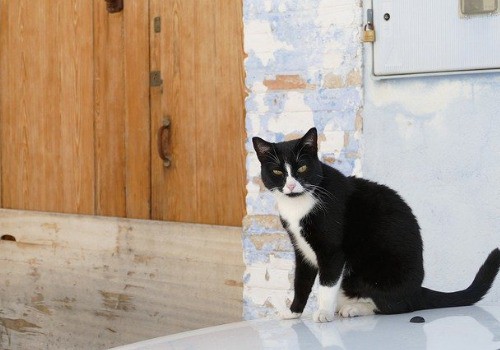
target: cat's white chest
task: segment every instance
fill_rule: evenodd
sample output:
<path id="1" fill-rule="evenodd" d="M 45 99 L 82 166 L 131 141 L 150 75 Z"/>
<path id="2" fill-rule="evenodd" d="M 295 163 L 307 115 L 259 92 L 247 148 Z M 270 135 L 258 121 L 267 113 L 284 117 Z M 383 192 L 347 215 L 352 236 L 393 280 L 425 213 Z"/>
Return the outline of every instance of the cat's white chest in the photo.
<path id="1" fill-rule="evenodd" d="M 315 253 L 309 244 L 304 238 L 301 233 L 302 228 L 300 225 L 300 221 L 316 206 L 316 199 L 311 195 L 307 193 L 297 197 L 289 197 L 280 193 L 276 193 L 276 196 L 279 212 L 281 216 L 288 224 L 288 229 L 293 236 L 296 244 L 296 246 L 306 260 L 315 266 L 317 266 L 317 258 Z"/>

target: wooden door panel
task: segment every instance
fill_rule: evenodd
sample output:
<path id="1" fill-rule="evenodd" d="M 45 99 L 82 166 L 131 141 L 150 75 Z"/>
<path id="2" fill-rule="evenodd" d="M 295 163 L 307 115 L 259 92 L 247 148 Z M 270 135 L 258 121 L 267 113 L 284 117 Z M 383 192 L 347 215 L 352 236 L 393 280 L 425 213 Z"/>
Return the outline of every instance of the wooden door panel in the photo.
<path id="1" fill-rule="evenodd" d="M 149 94 L 149 73 L 150 69 L 149 54 L 149 29 L 150 25 L 149 10 L 149 0 L 135 0 L 126 2 L 126 9 L 124 13 L 124 58 L 125 108 L 125 152 L 126 156 L 125 171 L 125 179 L 126 191 L 125 195 L 126 209 L 126 218 L 136 218 L 149 219 L 151 214 L 151 207 L 150 203 L 151 189 L 150 107 Z"/>
<path id="2" fill-rule="evenodd" d="M 172 158 L 172 165 L 166 169 L 157 154 L 153 154 L 152 165 L 153 176 L 152 207 L 152 218 L 162 220 L 188 222 L 196 222 L 197 205 L 196 198 L 197 185 L 195 176 L 197 171 L 195 142 L 196 126 L 194 118 L 196 112 L 195 95 L 195 72 L 193 68 L 195 64 L 195 29 L 192 24 L 195 20 L 195 2 L 191 0 L 166 1 L 155 0 L 151 2 L 152 17 L 162 17 L 162 32 L 150 34 L 152 39 L 151 49 L 154 53 L 151 57 L 151 70 L 161 70 L 163 79 L 163 86 L 152 88 L 151 96 L 152 116 L 152 135 L 156 135 L 156 131 L 162 124 L 164 118 L 170 118 L 171 122 L 170 131 L 169 153 Z M 156 150 L 156 143 L 151 147 Z M 153 143 L 158 142 L 155 136 Z"/>
<path id="3" fill-rule="evenodd" d="M 101 2 L 94 1 L 94 13 L 95 19 L 94 24 L 95 102 L 94 106 L 95 120 L 95 153 L 96 175 L 96 214 L 101 215 L 126 216 L 125 194 L 125 165 L 126 161 L 125 150 L 125 89 L 123 77 L 124 65 L 123 12 L 110 15 Z"/>
<path id="4" fill-rule="evenodd" d="M 213 150 L 217 156 L 214 170 L 214 174 L 229 174 L 225 176 L 218 176 L 214 178 L 218 194 L 218 205 L 214 208 L 216 217 L 222 217 L 227 224 L 241 227 L 243 216 L 245 215 L 246 175 L 245 158 L 246 160 L 245 143 L 246 136 L 245 129 L 245 112 L 244 108 L 246 93 L 244 64 L 242 11 L 243 7 L 241 1 L 215 0 L 215 15 L 216 35 L 215 46 L 217 54 L 215 62 L 215 67 L 217 102 L 217 111 L 214 125 L 217 131 L 217 145 Z M 204 120 L 207 128 L 212 124 L 209 118 Z"/>
<path id="5" fill-rule="evenodd" d="M 78 213 L 93 213 L 94 205 L 93 120 L 92 3 L 85 0 L 66 0 L 40 1 L 20 0 L 16 1 L 2 0 L 0 4 L 1 8 L 0 35 L 1 49 L 0 62 L 2 169 L 2 207 Z"/>
<path id="6" fill-rule="evenodd" d="M 245 173 L 244 168 L 244 101 L 242 31 L 242 1 L 216 0 L 139 0 L 127 3 L 124 12 L 108 14 L 104 1 L 68 0 L 12 1 L 0 0 L 1 32 L 0 102 L 1 126 L 2 206 L 8 208 L 131 217 L 239 226 L 244 212 Z M 166 169 L 156 153 L 157 131 L 166 117 L 171 119 L 169 152 L 173 159 L 171 167 Z M 164 81 L 160 87 L 149 88 L 149 70 L 160 70 Z M 157 34 L 152 23 L 155 16 L 162 17 L 162 29 Z"/>
<path id="7" fill-rule="evenodd" d="M 0 22 L 0 95 L 2 187 L 2 206 L 8 208 L 88 214 L 150 218 L 150 195 L 151 187 L 150 154 L 149 65 L 149 0 L 139 0 L 127 3 L 126 11 L 113 14 L 106 12 L 106 2 L 99 0 L 15 0 L 0 0 Z"/>
<path id="8" fill-rule="evenodd" d="M 150 160 L 150 120 L 149 95 L 149 0 L 134 0 L 126 3 L 124 11 L 112 14 L 108 14 L 104 1 L 94 1 L 95 97 L 95 115 L 96 215 L 115 216 L 134 218 L 150 218 L 150 193 L 151 189 Z"/>
<path id="9" fill-rule="evenodd" d="M 220 206 L 231 203 L 222 203 L 218 197 L 219 191 L 222 196 L 224 189 L 217 186 L 220 182 L 217 180 L 222 179 L 228 182 L 233 180 L 227 178 L 232 174 L 222 172 L 220 165 L 225 161 L 219 157 L 229 150 L 219 149 L 219 143 L 223 137 L 220 133 L 217 120 L 224 117 L 227 121 L 228 116 L 218 116 L 218 103 L 219 105 L 217 86 L 217 53 L 216 41 L 218 36 L 222 34 L 217 32 L 215 20 L 216 12 L 215 1 L 198 1 L 196 8 L 196 43 L 194 49 L 196 59 L 194 68 L 195 76 L 195 120 L 196 130 L 194 136 L 195 142 L 194 147 L 196 155 L 196 181 L 197 192 L 196 201 L 197 205 L 196 218 L 198 222 L 218 223 L 219 219 L 224 222 L 224 216 L 218 215 Z M 231 163 L 231 153 L 227 153 L 226 163 Z"/>
<path id="10" fill-rule="evenodd" d="M 152 88 L 151 97 L 153 135 L 160 126 L 162 119 L 168 116 L 171 120 L 170 151 L 173 161 L 169 168 L 164 167 L 161 160 L 154 154 L 152 161 L 153 180 L 152 207 L 153 218 L 166 220 L 240 226 L 244 211 L 244 104 L 242 26 L 242 1 L 212 0 L 151 0 L 151 17 L 161 16 L 164 26 L 161 33 L 152 33 L 151 45 L 152 49 L 151 68 L 161 70 L 164 81 L 161 87 Z"/>

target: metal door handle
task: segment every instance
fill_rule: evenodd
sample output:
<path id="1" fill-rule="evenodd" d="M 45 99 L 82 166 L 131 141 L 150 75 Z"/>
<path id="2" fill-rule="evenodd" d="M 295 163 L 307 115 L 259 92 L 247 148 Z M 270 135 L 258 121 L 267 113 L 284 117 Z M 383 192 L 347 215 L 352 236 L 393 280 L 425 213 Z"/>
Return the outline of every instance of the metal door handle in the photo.
<path id="1" fill-rule="evenodd" d="M 165 118 L 163 121 L 163 125 L 159 128 L 158 133 L 158 150 L 159 156 L 163 161 L 164 167 L 170 167 L 172 162 L 172 158 L 168 154 L 168 150 L 169 134 L 171 122 L 169 118 Z"/>
<path id="2" fill-rule="evenodd" d="M 106 0 L 107 10 L 109 13 L 115 13 L 119 12 L 123 10 L 123 0 Z"/>

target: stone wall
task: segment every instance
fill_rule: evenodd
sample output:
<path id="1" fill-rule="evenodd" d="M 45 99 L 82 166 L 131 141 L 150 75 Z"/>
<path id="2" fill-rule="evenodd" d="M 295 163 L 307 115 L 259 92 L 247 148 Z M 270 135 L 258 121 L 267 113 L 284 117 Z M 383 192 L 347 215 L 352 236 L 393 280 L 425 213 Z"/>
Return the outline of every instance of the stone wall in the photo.
<path id="1" fill-rule="evenodd" d="M 281 226 L 273 198 L 260 181 L 260 166 L 252 147 L 251 138 L 256 135 L 275 142 L 296 138 L 315 125 L 319 132 L 319 150 L 321 159 L 348 175 L 360 175 L 360 139 L 362 128 L 362 46 L 359 39 L 361 30 L 362 12 L 362 1 L 348 0 L 244 0 L 244 43 L 247 56 L 245 62 L 248 96 L 246 102 L 247 156 L 247 216 L 244 221 L 243 233 L 244 257 L 246 268 L 244 279 L 244 318 L 249 319 L 271 315 L 284 309 L 293 299 L 293 282 L 294 252 L 287 235 Z M 306 308 L 311 309 L 315 302 L 314 294 Z"/>

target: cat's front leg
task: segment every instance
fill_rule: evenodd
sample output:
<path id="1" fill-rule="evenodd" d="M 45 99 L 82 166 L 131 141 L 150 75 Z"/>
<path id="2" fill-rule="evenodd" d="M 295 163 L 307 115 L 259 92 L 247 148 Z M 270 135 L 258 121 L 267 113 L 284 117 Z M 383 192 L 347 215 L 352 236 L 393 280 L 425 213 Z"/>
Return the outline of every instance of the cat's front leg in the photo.
<path id="1" fill-rule="evenodd" d="M 343 255 L 339 254 L 336 256 L 325 259 L 318 259 L 319 269 L 319 281 L 320 283 L 318 291 L 318 310 L 313 315 L 314 322 L 329 322 L 333 320 L 335 314 L 337 295 L 339 291 L 342 280 L 342 275 L 344 263 Z"/>
<path id="2" fill-rule="evenodd" d="M 284 319 L 291 319 L 300 317 L 305 307 L 313 285 L 317 274 L 317 268 L 305 260 L 300 252 L 296 251 L 295 253 L 296 257 L 296 261 L 294 285 L 294 298 L 292 303 L 290 309 L 280 315 Z"/>

